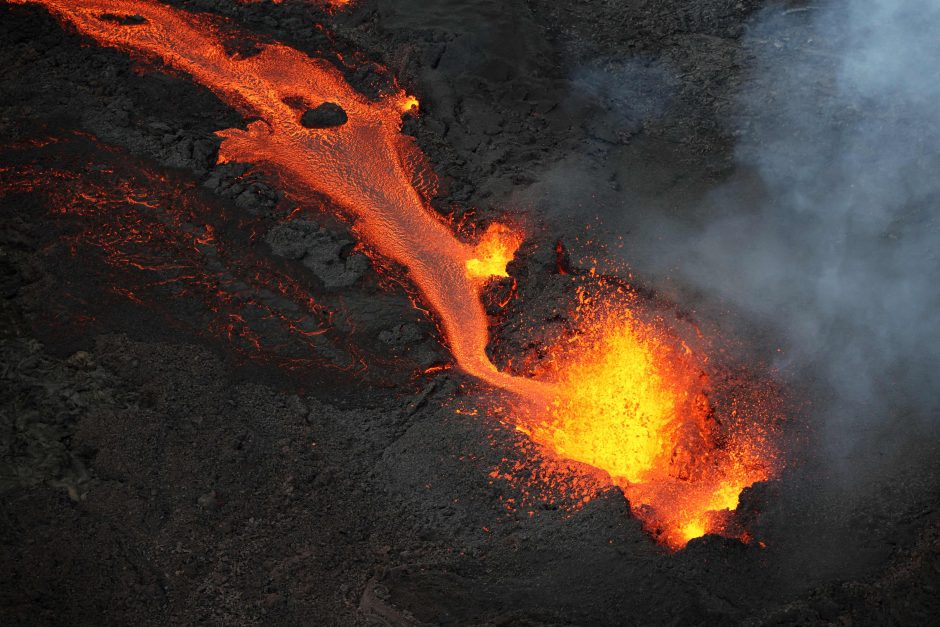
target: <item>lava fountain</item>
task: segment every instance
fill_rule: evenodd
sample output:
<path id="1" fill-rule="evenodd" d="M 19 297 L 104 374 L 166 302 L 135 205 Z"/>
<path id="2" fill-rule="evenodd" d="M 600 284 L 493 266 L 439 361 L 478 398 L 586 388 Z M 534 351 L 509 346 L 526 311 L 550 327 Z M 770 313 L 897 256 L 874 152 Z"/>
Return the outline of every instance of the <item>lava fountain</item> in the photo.
<path id="1" fill-rule="evenodd" d="M 255 164 L 277 178 L 285 190 L 302 198 L 312 192 L 328 196 L 344 213 L 356 234 L 374 253 L 404 268 L 438 323 L 458 368 L 483 382 L 510 393 L 518 416 L 518 428 L 559 456 L 595 465 L 625 490 L 635 512 L 668 544 L 681 547 L 689 538 L 724 529 L 713 514 L 734 508 L 741 489 L 772 474 L 767 441 L 752 434 L 726 436 L 716 443 L 708 420 L 704 386 L 693 356 L 676 350 L 660 333 L 631 314 L 629 301 L 616 298 L 595 302 L 588 296 L 578 312 L 583 328 L 573 340 L 553 353 L 549 368 L 538 377 L 517 376 L 497 369 L 486 353 L 490 330 L 480 295 L 491 276 L 503 276 L 522 238 L 504 225 L 490 226 L 476 246 L 462 242 L 426 203 L 413 184 L 413 165 L 423 157 L 411 138 L 401 135 L 402 112 L 413 108 L 417 101 L 400 90 L 374 102 L 352 89 L 335 66 L 279 44 L 263 44 L 255 55 L 244 57 L 227 51 L 220 21 L 146 0 L 7 0 L 18 4 L 37 3 L 96 42 L 134 54 L 145 54 L 187 74 L 251 120 L 244 129 L 221 130 L 220 160 Z M 341 106 L 348 120 L 326 128 L 310 128 L 302 123 L 303 113 L 326 102 Z"/>

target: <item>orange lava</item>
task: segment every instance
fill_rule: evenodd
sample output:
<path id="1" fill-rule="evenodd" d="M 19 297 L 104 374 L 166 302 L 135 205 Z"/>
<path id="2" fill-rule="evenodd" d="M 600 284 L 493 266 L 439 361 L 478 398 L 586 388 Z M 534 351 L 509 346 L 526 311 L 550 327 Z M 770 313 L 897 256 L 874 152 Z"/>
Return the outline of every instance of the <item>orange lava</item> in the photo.
<path id="1" fill-rule="evenodd" d="M 769 447 L 761 434 L 739 429 L 718 438 L 708 415 L 707 383 L 701 375 L 701 357 L 633 314 L 629 300 L 584 301 L 577 314 L 578 332 L 564 345 L 555 348 L 539 377 L 517 376 L 497 369 L 487 355 L 488 320 L 480 299 L 488 277 L 506 276 L 506 266 L 520 244 L 520 236 L 504 226 L 490 226 L 475 247 L 459 240 L 414 187 L 413 165 L 422 158 L 412 139 L 401 135 L 402 114 L 417 107 L 417 100 L 400 91 L 375 102 L 356 92 L 334 66 L 279 44 L 262 45 L 257 55 L 245 57 L 227 54 L 218 21 L 146 0 L 7 0 L 18 3 L 36 2 L 101 44 L 151 56 L 189 75 L 251 120 L 244 129 L 221 130 L 220 160 L 253 163 L 277 177 L 284 189 L 301 199 L 313 192 L 330 197 L 343 210 L 355 233 L 373 252 L 403 268 L 436 319 L 459 369 L 514 396 L 519 428 L 562 458 L 584 462 L 605 471 L 627 494 L 636 513 L 661 540 L 676 547 L 703 533 L 724 531 L 721 512 L 735 507 L 740 489 L 773 473 Z M 305 109 L 327 101 L 341 105 L 349 120 L 338 128 L 308 129 L 299 122 Z M 140 16 L 133 20 L 119 20 L 114 16 Z"/>
<path id="2" fill-rule="evenodd" d="M 580 303 L 575 313 L 577 332 L 543 360 L 541 378 L 554 383 L 549 420 L 535 407 L 530 418 L 516 427 L 563 458 L 581 462 L 605 471 L 613 482 L 622 488 L 636 514 L 660 540 L 673 547 L 683 547 L 688 540 L 709 533 L 732 532 L 726 523 L 743 489 L 776 473 L 778 461 L 768 430 L 774 416 L 763 416 L 764 420 L 737 419 L 736 411 L 719 419 L 709 398 L 712 386 L 707 375 L 707 359 L 655 323 L 642 320 L 633 312 L 640 308 L 634 295 L 622 289 L 612 293 L 581 287 L 578 292 Z M 525 415 L 525 406 L 515 406 L 517 414 Z M 759 411 L 763 399 L 756 399 Z"/>

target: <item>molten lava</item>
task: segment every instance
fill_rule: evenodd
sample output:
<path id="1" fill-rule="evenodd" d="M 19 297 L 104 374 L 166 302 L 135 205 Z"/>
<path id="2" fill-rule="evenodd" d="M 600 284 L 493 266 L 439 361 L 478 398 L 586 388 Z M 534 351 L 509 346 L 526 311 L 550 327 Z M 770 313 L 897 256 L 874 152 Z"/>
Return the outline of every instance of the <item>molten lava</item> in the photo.
<path id="1" fill-rule="evenodd" d="M 522 241 L 522 236 L 505 225 L 494 223 L 487 228 L 480 241 L 474 249 L 473 257 L 466 261 L 466 272 L 471 278 L 482 279 L 487 279 L 491 277 L 508 277 L 506 269 L 507 264 L 512 261 Z"/>
<path id="2" fill-rule="evenodd" d="M 418 99 L 414 96 L 408 95 L 404 100 L 401 105 L 401 109 L 402 113 L 406 113 L 415 111 L 419 108 L 420 104 Z"/>
<path id="3" fill-rule="evenodd" d="M 543 360 L 540 378 L 554 383 L 549 420 L 536 412 L 516 427 L 563 458 L 583 462 L 606 472 L 623 490 L 637 513 L 658 538 L 673 547 L 680 547 L 693 537 L 727 531 L 724 513 L 736 509 L 741 490 L 775 473 L 775 452 L 763 423 L 737 419 L 737 408 L 718 408 L 708 397 L 713 388 L 706 375 L 706 359 L 656 323 L 642 320 L 633 312 L 640 308 L 635 295 L 621 288 L 611 292 L 589 276 L 589 285 L 578 288 L 579 305 L 574 313 L 578 332 Z M 742 389 L 736 404 L 754 403 L 758 406 L 746 408 L 749 419 L 764 403 L 762 398 L 753 399 Z M 728 414 L 722 429 L 715 418 L 719 409 Z M 516 413 L 525 415 L 525 407 L 516 405 Z"/>
<path id="4" fill-rule="evenodd" d="M 646 526 L 671 546 L 682 546 L 691 537 L 724 530 L 721 512 L 735 507 L 741 489 L 772 474 L 771 449 L 762 433 L 739 427 L 717 437 L 707 398 L 708 383 L 701 374 L 702 358 L 632 312 L 628 297 L 596 303 L 588 294 L 577 313 L 578 329 L 552 356 L 537 377 L 517 376 L 497 369 L 488 356 L 488 321 L 481 299 L 488 277 L 507 276 L 506 267 L 520 245 L 520 236 L 502 225 L 491 226 L 475 246 L 461 242 L 415 189 L 413 165 L 423 158 L 411 139 L 401 135 L 402 114 L 417 107 L 417 100 L 400 91 L 375 102 L 356 92 L 333 65 L 279 44 L 261 45 L 258 54 L 246 57 L 228 53 L 218 21 L 147 0 L 8 0 L 39 3 L 97 42 L 135 54 L 145 53 L 190 76 L 251 120 L 244 129 L 221 130 L 220 160 L 255 164 L 276 177 L 287 192 L 301 199 L 312 192 L 330 197 L 344 212 L 357 236 L 376 254 L 403 268 L 436 318 L 459 369 L 514 396 L 519 428 L 560 457 L 584 462 L 604 471 L 623 489 Z M 305 112 L 327 102 L 340 105 L 348 120 L 325 128 L 306 128 L 300 121 Z"/>

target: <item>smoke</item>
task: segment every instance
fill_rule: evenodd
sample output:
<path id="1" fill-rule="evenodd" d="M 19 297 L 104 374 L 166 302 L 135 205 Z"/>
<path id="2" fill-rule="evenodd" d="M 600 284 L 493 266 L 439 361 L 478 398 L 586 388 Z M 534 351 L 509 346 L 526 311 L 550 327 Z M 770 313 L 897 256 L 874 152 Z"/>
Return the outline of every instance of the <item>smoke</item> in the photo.
<path id="1" fill-rule="evenodd" d="M 838 2 L 807 16 L 777 11 L 760 17 L 744 43 L 755 54 L 754 79 L 739 97 L 737 162 L 757 174 L 764 196 L 756 207 L 740 206 L 739 184 L 731 183 L 714 194 L 733 209 L 700 229 L 682 233 L 681 245 L 690 252 L 678 267 L 682 277 L 780 329 L 788 347 L 779 366 L 786 372 L 820 379 L 832 396 L 825 408 L 830 447 L 851 447 L 869 435 L 884 439 L 894 431 L 886 426 L 893 421 L 899 435 L 918 425 L 906 423 L 935 413 L 940 379 L 940 232 L 936 212 L 940 198 L 940 33 L 940 4 L 934 0 L 871 0 L 867 2 Z"/>
<path id="2" fill-rule="evenodd" d="M 624 254 L 639 274 L 689 287 L 708 300 L 728 304 L 761 327 L 771 329 L 782 350 L 775 364 L 784 378 L 810 385 L 815 391 L 813 414 L 822 426 L 824 453 L 834 458 L 857 454 L 869 444 L 900 449 L 922 429 L 936 424 L 940 382 L 940 156 L 940 3 L 936 0 L 871 0 L 860 2 L 841 1 L 791 10 L 776 4 L 754 18 L 742 43 L 745 69 L 731 112 L 722 122 L 736 139 L 734 174 L 703 197 L 665 202 L 633 194 L 626 184 L 608 225 L 628 233 Z M 543 190 L 573 186 L 570 170 L 566 178 L 550 172 L 542 182 Z M 684 212 L 668 208 L 686 201 Z"/>
<path id="3" fill-rule="evenodd" d="M 866 428 L 879 440 L 894 431 L 882 427 L 894 421 L 899 435 L 916 426 L 905 422 L 935 413 L 940 372 L 940 253 L 936 211 L 940 197 L 940 44 L 940 4 L 932 0 L 877 0 L 864 3 L 839 2 L 822 9 L 806 25 L 779 11 L 763 17 L 751 31 L 745 45 L 756 51 L 756 82 L 741 98 L 740 122 L 751 125 L 737 146 L 738 163 L 755 171 L 767 196 L 754 212 L 742 210 L 709 224 L 687 242 L 692 254 L 680 270 L 693 283 L 713 289 L 752 314 L 781 325 L 789 347 L 786 369 L 807 371 L 827 384 L 833 398 L 826 410 L 830 449 L 863 442 Z"/>

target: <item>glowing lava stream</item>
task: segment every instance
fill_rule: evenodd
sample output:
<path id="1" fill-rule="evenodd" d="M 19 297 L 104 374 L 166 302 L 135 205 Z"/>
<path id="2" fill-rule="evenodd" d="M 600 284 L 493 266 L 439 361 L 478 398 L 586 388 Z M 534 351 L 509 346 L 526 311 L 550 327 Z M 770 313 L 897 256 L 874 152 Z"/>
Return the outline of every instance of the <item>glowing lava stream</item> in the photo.
<path id="1" fill-rule="evenodd" d="M 583 376 L 560 375 L 547 382 L 500 372 L 487 356 L 488 323 L 480 295 L 488 277 L 505 275 L 505 265 L 518 247 L 518 236 L 505 229 L 493 228 L 476 248 L 461 242 L 426 204 L 412 184 L 409 160 L 421 154 L 410 139 L 400 135 L 402 113 L 416 102 L 401 91 L 375 103 L 353 90 L 334 66 L 282 45 L 266 43 L 254 57 L 235 57 L 222 46 L 226 36 L 211 18 L 178 10 L 151 0 L 6 0 L 17 4 L 38 3 L 98 42 L 134 54 L 144 53 L 188 74 L 252 120 L 245 129 L 221 130 L 220 160 L 257 164 L 277 176 L 286 189 L 300 196 L 312 192 L 328 196 L 348 213 L 355 233 L 377 253 L 404 268 L 436 316 L 457 365 L 468 374 L 519 397 L 528 406 L 550 415 L 554 422 L 519 427 L 560 455 L 600 467 L 625 489 L 634 506 L 653 505 L 658 513 L 644 517 L 647 526 L 673 547 L 715 528 L 709 523 L 708 512 L 735 508 L 740 489 L 769 476 L 768 466 L 759 464 L 762 451 L 749 440 L 716 457 L 697 454 L 712 447 L 691 381 L 694 369 L 666 366 L 672 355 L 647 338 L 638 321 L 619 313 L 609 319 L 610 329 L 571 362 Z M 326 102 L 339 104 L 349 117 L 345 125 L 313 130 L 300 124 L 303 111 Z M 690 424 L 700 429 L 689 438 L 682 434 Z"/>
<path id="2" fill-rule="evenodd" d="M 488 339 L 487 320 L 479 295 L 486 277 L 468 277 L 467 264 L 476 258 L 474 248 L 463 243 L 425 205 L 402 164 L 403 155 L 418 149 L 400 133 L 401 115 L 411 100 L 401 92 L 383 102 L 373 103 L 352 89 L 334 66 L 282 45 L 266 45 L 258 55 L 235 59 L 224 50 L 217 29 L 208 19 L 146 0 L 40 0 L 49 9 L 101 43 L 132 52 L 143 52 L 160 57 L 166 64 L 186 72 L 240 111 L 258 117 L 245 131 L 234 129 L 221 131 L 220 159 L 272 166 L 285 184 L 301 193 L 308 190 L 327 195 L 344 208 L 356 221 L 353 229 L 381 255 L 403 266 L 439 319 L 456 363 L 467 373 L 498 387 L 528 396 L 541 395 L 544 384 L 499 372 L 486 355 Z M 348 123 L 333 128 L 307 129 L 299 123 L 302 112 L 284 102 L 300 98 L 312 107 L 328 101 L 340 104 L 348 115 Z M 147 20 L 122 20 L 129 15 Z M 32 0 L 10 0 L 15 3 L 28 3 Z"/>

